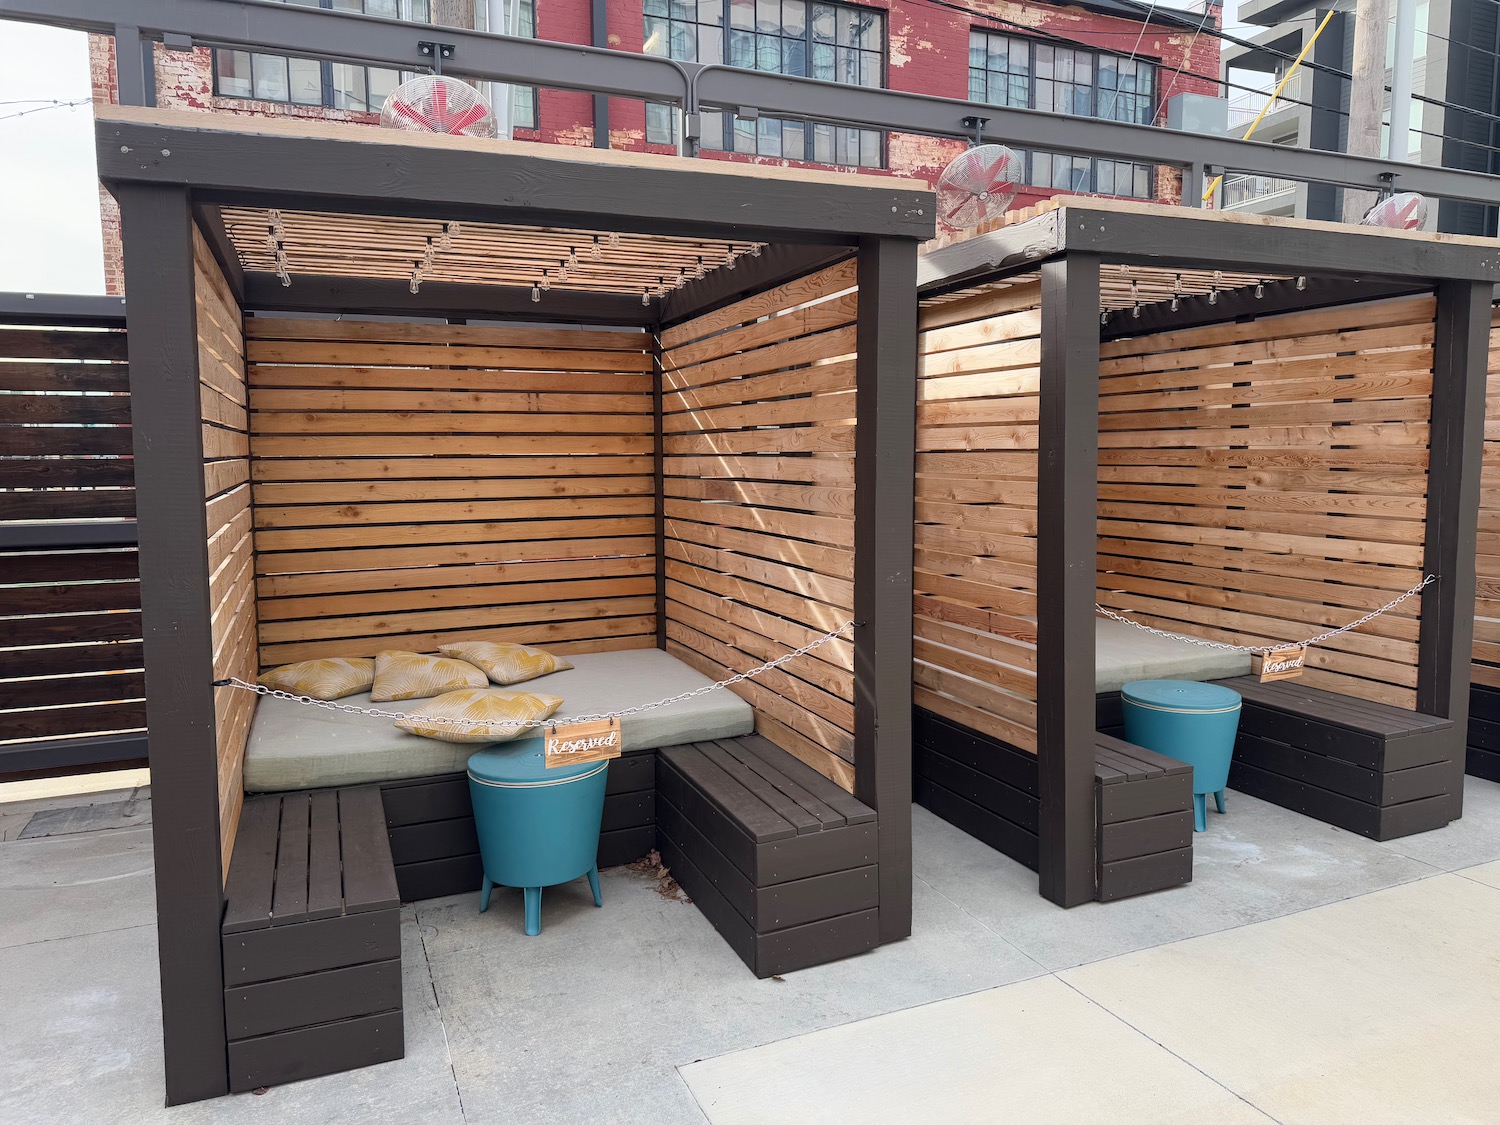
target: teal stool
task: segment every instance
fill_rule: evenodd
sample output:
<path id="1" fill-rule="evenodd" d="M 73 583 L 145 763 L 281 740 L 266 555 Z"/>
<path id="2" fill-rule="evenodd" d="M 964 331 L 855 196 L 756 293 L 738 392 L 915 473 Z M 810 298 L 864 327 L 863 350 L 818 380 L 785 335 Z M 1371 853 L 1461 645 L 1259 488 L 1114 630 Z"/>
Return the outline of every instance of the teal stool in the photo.
<path id="1" fill-rule="evenodd" d="M 1240 694 L 1222 685 L 1180 680 L 1141 680 L 1124 684 L 1122 694 L 1126 741 L 1192 765 L 1196 832 L 1206 831 L 1206 794 L 1213 793 L 1218 813 L 1225 812 L 1224 790 L 1227 783 L 1242 702 Z"/>
<path id="2" fill-rule="evenodd" d="M 533 937 L 541 932 L 541 889 L 587 876 L 596 906 L 603 906 L 596 859 L 606 785 L 607 760 L 546 769 L 541 738 L 533 738 L 477 752 L 468 761 L 468 776 L 484 873 L 480 910 L 486 911 L 495 884 L 523 888 L 526 934 Z"/>

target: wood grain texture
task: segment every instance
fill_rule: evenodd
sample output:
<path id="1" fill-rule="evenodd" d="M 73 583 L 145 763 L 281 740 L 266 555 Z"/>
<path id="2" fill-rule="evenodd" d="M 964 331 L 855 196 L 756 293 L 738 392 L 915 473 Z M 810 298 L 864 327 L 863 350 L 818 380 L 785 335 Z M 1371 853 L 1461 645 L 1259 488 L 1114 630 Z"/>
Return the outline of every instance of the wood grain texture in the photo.
<path id="1" fill-rule="evenodd" d="M 641 332 L 261 318 L 249 321 L 249 419 L 261 665 L 328 655 L 371 655 L 384 647 L 429 650 L 446 641 L 492 636 L 583 651 L 654 644 L 656 571 L 651 535 L 654 496 L 650 340 Z"/>
<path id="2" fill-rule="evenodd" d="M 843 263 L 771 289 L 669 329 L 662 336 L 663 512 L 667 649 L 716 679 L 786 654 L 852 618 L 854 340 L 857 299 L 853 263 Z M 843 637 L 735 690 L 755 708 L 760 733 L 846 788 L 853 784 L 853 645 Z"/>

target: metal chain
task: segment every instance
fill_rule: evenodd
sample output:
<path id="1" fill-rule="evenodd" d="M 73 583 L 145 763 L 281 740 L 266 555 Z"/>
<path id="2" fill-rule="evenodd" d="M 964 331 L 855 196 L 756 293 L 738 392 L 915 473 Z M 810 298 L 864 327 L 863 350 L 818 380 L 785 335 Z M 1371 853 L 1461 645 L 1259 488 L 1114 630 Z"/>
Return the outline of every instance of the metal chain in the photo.
<path id="1" fill-rule="evenodd" d="M 1275 645 L 1243 646 L 1219 642 L 1183 635 L 1152 627 L 1129 619 L 1097 603 L 1096 611 L 1108 618 L 1151 634 L 1205 648 L 1265 655 L 1300 648 L 1310 647 L 1355 629 L 1396 608 L 1437 580 L 1437 575 L 1428 574 L 1419 583 L 1395 599 L 1347 624 L 1299 642 L 1287 642 Z"/>
<path id="2" fill-rule="evenodd" d="M 472 731 L 487 727 L 508 731 L 548 727 L 565 723 L 584 723 L 628 717 L 687 700 L 746 681 L 807 654 L 851 630 L 856 624 L 852 619 L 798 649 L 728 678 L 657 701 L 609 712 L 547 719 L 523 719 L 490 723 L 469 719 L 434 716 L 419 719 L 423 724 L 454 725 Z M 229 677 L 214 685 L 231 687 L 260 695 L 347 714 L 357 714 L 396 720 L 409 718 L 407 713 L 360 707 L 335 701 L 321 700 Z"/>

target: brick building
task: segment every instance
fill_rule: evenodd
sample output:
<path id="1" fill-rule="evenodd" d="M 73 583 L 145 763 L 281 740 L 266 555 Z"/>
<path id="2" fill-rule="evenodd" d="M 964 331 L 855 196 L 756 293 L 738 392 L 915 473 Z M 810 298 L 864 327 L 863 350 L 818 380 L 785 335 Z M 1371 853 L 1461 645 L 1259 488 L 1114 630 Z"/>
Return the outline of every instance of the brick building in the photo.
<path id="1" fill-rule="evenodd" d="M 813 0 L 606 0 L 609 47 L 950 97 L 1160 125 L 1170 95 L 1218 92 L 1219 40 L 1200 29 L 1220 26 L 1218 0 L 1195 12 L 1136 6 L 1132 0 L 1094 0 L 1072 5 L 1042 5 L 993 0 L 860 0 L 859 4 Z M 308 116 L 374 124 L 383 96 L 403 78 L 396 70 L 224 50 L 168 51 L 158 45 L 153 53 L 157 105 L 222 112 Z M 962 141 L 767 118 L 739 120 L 728 114 L 705 114 L 701 140 L 704 157 L 879 170 L 935 182 L 943 167 L 964 148 Z M 1149 165 L 1027 152 L 1027 185 L 1014 205 L 1021 207 L 1061 190 L 1176 201 L 1176 174 Z M 512 91 L 515 139 L 588 146 L 594 143 L 594 98 L 589 94 L 549 89 Z M 610 148 L 671 153 L 679 151 L 681 121 L 673 108 L 613 97 L 609 101 Z M 322 5 L 451 26 L 485 26 L 484 1 L 440 0 L 322 0 Z M 520 32 L 560 42 L 592 43 L 591 0 L 521 0 Z M 95 38 L 91 51 L 95 100 L 117 101 L 111 39 Z M 121 285 L 117 216 L 111 199 L 102 197 L 107 284 L 112 293 Z"/>

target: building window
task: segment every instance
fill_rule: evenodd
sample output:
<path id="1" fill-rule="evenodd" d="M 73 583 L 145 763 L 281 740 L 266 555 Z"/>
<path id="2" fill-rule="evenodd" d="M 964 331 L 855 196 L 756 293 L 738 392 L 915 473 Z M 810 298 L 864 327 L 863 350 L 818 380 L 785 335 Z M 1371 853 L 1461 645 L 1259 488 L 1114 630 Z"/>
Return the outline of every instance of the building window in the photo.
<path id="1" fill-rule="evenodd" d="M 227 49 L 216 49 L 213 62 L 214 92 L 220 96 L 378 113 L 387 95 L 412 74 L 394 69 Z M 429 0 L 280 0 L 310 6 L 424 23 L 430 19 Z"/>
<path id="2" fill-rule="evenodd" d="M 511 123 L 513 128 L 539 129 L 538 90 L 533 86 L 511 85 L 512 102 Z M 518 33 L 520 37 L 533 38 L 537 37 L 535 0 L 519 0 Z M 484 31 L 489 30 L 488 5 L 482 0 L 475 5 L 476 30 Z M 498 28 L 495 33 L 506 33 L 506 28 Z"/>
<path id="3" fill-rule="evenodd" d="M 1005 106 L 1029 108 L 1143 124 L 1154 123 L 1156 67 L 1152 62 L 974 29 L 970 44 L 970 100 Z M 1042 152 L 1021 152 L 1027 166 L 1027 183 L 1049 189 L 1145 198 L 1155 196 L 1155 170 L 1153 165 Z"/>
<path id="4" fill-rule="evenodd" d="M 644 0 L 644 52 L 684 61 L 714 63 L 842 83 L 879 87 L 885 82 L 886 13 L 850 5 L 799 0 Z M 777 118 L 741 119 L 730 113 L 704 113 L 701 143 L 706 148 L 821 163 L 879 167 L 884 163 L 883 136 L 879 131 Z M 676 143 L 676 110 L 669 105 L 647 105 L 647 141 L 659 144 Z"/>

